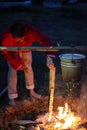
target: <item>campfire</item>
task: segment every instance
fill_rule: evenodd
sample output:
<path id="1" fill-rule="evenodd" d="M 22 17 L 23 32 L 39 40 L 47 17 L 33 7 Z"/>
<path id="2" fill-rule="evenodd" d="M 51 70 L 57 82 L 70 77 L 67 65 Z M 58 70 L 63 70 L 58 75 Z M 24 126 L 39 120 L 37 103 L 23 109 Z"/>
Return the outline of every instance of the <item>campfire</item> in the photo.
<path id="1" fill-rule="evenodd" d="M 35 101 L 35 100 L 30 101 L 25 100 L 21 102 L 18 102 L 17 106 L 15 107 L 9 107 L 4 110 L 4 112 L 1 111 L 1 116 L 0 125 L 5 129 L 10 128 L 12 128 L 8 130 L 12 130 L 50 130 L 87 130 L 87 118 L 84 118 L 84 116 L 87 114 L 83 114 L 83 118 L 82 118 L 80 114 L 79 115 L 75 108 L 75 110 L 72 107 L 73 103 L 68 102 L 69 100 L 69 96 L 67 102 L 67 98 L 63 98 L 63 96 L 61 99 L 57 96 L 54 97 L 55 83 L 55 68 L 51 68 L 50 70 L 49 85 L 50 90 L 49 91 L 49 97 L 43 99 Z M 86 84 L 81 88 L 85 88 L 83 92 L 82 90 L 83 93 L 81 93 L 80 102 L 78 100 L 79 107 L 79 109 L 81 104 L 81 108 L 82 108 L 79 112 L 84 111 L 83 108 L 86 111 L 87 106 L 86 101 L 87 103 L 87 96 L 85 95 L 86 89 L 87 84 Z M 77 103 L 74 99 L 75 103 L 74 107 L 77 108 Z M 27 115 L 28 119 L 24 119 L 25 115 Z M 48 108 L 48 101 L 49 103 L 49 111 Z M 73 102 L 72 98 L 71 100 L 70 98 L 71 102 Z M 62 102 L 62 105 L 59 103 Z M 34 115 L 34 119 L 33 117 L 32 115 Z M 42 114 L 43 112 L 43 116 Z M 37 116 L 38 114 L 38 118 Z"/>
<path id="2" fill-rule="evenodd" d="M 74 112 L 72 111 L 67 102 L 65 102 L 64 106 L 60 106 L 58 107 L 56 112 L 53 112 L 53 104 L 54 94 L 55 82 L 54 84 L 55 78 L 55 68 L 51 70 L 50 71 L 50 95 L 49 108 L 49 112 L 44 115 L 39 116 L 36 121 L 39 122 L 40 122 L 40 123 L 40 124 L 38 124 L 35 130 L 78 130 L 76 129 L 81 130 L 86 130 L 87 128 L 87 122 L 81 119 L 81 117 Z M 41 124 L 41 121 L 43 123 Z"/>
<path id="3" fill-rule="evenodd" d="M 50 122 L 49 123 L 48 116 L 49 118 L 49 113 L 47 113 L 44 115 L 38 117 L 36 121 L 38 122 L 42 122 L 42 124 L 38 124 L 36 129 L 34 130 L 78 130 L 76 129 L 81 130 L 86 130 L 87 128 L 85 128 L 85 124 L 87 126 L 86 122 L 84 121 L 82 121 L 81 117 L 77 115 L 73 112 L 72 112 L 67 103 L 65 103 L 64 107 L 58 107 L 57 112 L 53 112 L 52 118 Z"/>
<path id="4" fill-rule="evenodd" d="M 72 111 L 67 102 L 65 102 L 64 106 L 58 106 L 57 110 L 55 113 L 53 110 L 53 104 L 54 94 L 55 82 L 54 84 L 55 78 L 55 68 L 51 70 L 50 71 L 50 95 L 49 108 L 49 112 L 44 115 L 38 117 L 36 121 L 38 122 L 42 122 L 42 125 L 41 123 L 37 125 L 36 129 L 34 130 L 78 130 L 76 129 L 81 130 L 86 130 L 87 128 L 87 122 L 81 119 L 81 118 L 76 112 Z"/>

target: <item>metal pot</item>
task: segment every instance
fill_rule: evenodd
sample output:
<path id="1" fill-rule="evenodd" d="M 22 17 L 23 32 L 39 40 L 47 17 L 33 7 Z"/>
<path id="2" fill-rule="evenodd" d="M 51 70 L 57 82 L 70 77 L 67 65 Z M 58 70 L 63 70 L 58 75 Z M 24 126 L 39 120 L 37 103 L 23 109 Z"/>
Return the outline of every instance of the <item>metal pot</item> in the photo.
<path id="1" fill-rule="evenodd" d="M 68 54 L 63 54 L 59 55 L 60 60 L 61 64 L 61 66 L 62 76 L 63 80 L 68 81 L 80 81 L 81 80 L 82 72 L 83 74 L 83 69 L 84 65 L 82 64 L 84 64 L 84 60 L 86 57 L 86 56 L 82 54 L 80 54 L 72 53 L 74 54 L 70 53 L 66 53 Z"/>

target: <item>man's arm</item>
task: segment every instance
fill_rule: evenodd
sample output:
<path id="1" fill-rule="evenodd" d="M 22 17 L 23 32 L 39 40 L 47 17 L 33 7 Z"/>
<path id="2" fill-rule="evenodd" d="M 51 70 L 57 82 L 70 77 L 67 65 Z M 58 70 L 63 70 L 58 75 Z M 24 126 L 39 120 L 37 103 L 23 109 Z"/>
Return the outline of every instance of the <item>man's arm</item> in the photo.
<path id="1" fill-rule="evenodd" d="M 13 53 L 9 51 L 2 51 L 2 55 L 6 58 L 7 62 L 9 62 L 14 69 L 17 70 L 21 70 L 19 69 L 23 68 L 23 62 L 20 57 L 19 58 L 17 54 L 13 55 Z"/>

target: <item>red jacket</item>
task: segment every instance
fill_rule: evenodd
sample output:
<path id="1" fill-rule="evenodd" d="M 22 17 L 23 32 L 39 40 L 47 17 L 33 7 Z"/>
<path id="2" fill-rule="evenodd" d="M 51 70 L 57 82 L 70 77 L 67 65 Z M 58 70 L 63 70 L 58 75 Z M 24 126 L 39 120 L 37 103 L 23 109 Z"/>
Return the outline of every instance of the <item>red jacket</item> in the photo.
<path id="1" fill-rule="evenodd" d="M 10 29 L 10 27 L 7 28 L 9 29 L 6 29 L 4 33 L 3 33 L 1 37 L 2 45 L 2 46 L 15 47 L 30 46 L 32 46 L 33 41 L 34 42 L 38 42 L 43 46 L 52 46 L 52 44 L 48 37 L 47 37 L 38 30 L 35 28 L 34 28 L 27 24 L 25 24 L 26 31 L 26 35 L 24 40 L 23 43 L 16 42 L 16 41 L 12 36 L 9 31 Z M 19 57 L 18 52 L 13 52 L 9 51 L 5 50 L 7 51 L 2 51 L 2 56 L 3 54 L 6 59 L 11 65 L 14 69 L 17 69 L 23 62 L 21 58 Z"/>

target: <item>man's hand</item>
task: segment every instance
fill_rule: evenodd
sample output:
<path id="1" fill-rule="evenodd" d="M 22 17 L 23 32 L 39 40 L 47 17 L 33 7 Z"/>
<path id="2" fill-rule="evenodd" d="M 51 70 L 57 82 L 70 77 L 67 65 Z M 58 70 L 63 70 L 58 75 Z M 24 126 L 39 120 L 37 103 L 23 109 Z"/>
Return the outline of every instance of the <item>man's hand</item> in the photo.
<path id="1" fill-rule="evenodd" d="M 47 63 L 46 63 L 48 68 L 50 69 L 54 68 L 55 65 L 54 64 L 55 55 L 47 55 Z"/>
<path id="2" fill-rule="evenodd" d="M 17 64 L 15 64 L 15 68 L 14 68 L 16 71 L 21 70 L 25 69 L 24 68 L 24 63 L 20 58 L 18 63 L 17 61 Z"/>
<path id="3" fill-rule="evenodd" d="M 17 72 L 19 70 L 23 70 L 24 66 L 23 68 L 23 64 L 21 64 L 17 67 L 19 68 L 16 68 Z"/>

